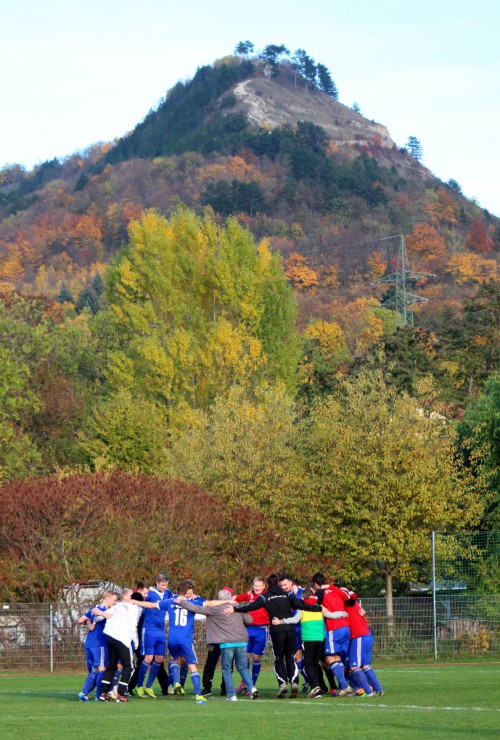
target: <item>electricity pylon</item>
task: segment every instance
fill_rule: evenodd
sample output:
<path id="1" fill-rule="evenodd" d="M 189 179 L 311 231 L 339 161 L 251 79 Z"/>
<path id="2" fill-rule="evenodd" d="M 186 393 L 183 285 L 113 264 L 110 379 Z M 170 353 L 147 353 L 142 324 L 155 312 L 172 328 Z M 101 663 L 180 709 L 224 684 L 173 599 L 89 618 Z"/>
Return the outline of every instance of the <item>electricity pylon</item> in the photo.
<path id="1" fill-rule="evenodd" d="M 395 293 L 382 302 L 382 307 L 393 309 L 396 313 L 396 323 L 398 324 L 397 316 L 400 317 L 399 325 L 413 325 L 413 312 L 410 307 L 413 304 L 419 302 L 425 302 L 429 299 L 417 295 L 411 292 L 411 285 L 416 282 L 424 278 L 437 277 L 433 274 L 429 273 L 415 272 L 410 269 L 405 243 L 404 236 L 400 235 L 400 240 L 397 263 L 395 272 L 384 276 L 373 284 L 390 283 L 395 285 Z"/>

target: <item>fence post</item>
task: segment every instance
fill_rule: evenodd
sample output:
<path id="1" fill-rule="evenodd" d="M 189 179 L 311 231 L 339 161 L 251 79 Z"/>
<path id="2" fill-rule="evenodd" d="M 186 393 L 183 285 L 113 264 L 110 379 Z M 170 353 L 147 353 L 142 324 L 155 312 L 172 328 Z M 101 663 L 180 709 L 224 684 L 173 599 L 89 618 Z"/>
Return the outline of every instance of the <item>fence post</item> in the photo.
<path id="1" fill-rule="evenodd" d="M 53 645 L 54 639 L 53 616 L 53 606 L 51 603 L 49 606 L 49 635 L 50 657 L 50 672 L 53 672 L 54 668 L 54 654 Z"/>
<path id="2" fill-rule="evenodd" d="M 435 548 L 435 533 L 436 532 L 432 531 L 431 539 L 432 549 L 432 590 L 433 612 L 433 631 L 434 653 L 434 657 L 436 660 L 438 656 L 437 639 L 437 620 L 436 597 L 436 571 Z"/>

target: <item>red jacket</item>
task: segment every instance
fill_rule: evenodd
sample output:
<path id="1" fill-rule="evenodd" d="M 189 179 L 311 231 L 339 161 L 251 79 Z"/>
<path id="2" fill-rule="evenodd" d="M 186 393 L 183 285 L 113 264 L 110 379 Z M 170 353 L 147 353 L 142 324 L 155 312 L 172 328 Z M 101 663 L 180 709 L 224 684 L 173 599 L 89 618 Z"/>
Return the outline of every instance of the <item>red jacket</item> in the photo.
<path id="1" fill-rule="evenodd" d="M 269 625 L 269 618 L 267 610 L 263 607 L 252 612 L 252 617 L 253 619 L 252 626 L 265 626 Z M 253 590 L 252 591 L 242 594 L 236 596 L 235 601 L 239 603 L 245 602 L 252 603 L 259 597 Z"/>

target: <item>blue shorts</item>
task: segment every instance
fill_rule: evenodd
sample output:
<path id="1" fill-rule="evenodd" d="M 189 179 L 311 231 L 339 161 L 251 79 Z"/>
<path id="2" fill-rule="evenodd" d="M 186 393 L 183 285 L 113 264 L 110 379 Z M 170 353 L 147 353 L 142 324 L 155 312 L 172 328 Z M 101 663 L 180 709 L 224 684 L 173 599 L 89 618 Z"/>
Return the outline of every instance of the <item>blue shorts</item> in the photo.
<path id="1" fill-rule="evenodd" d="M 168 650 L 171 660 L 175 661 L 180 657 L 185 659 L 187 664 L 197 664 L 198 662 L 196 654 L 193 647 L 193 643 L 184 644 L 168 643 Z"/>
<path id="2" fill-rule="evenodd" d="M 263 625 L 261 626 L 250 626 L 252 625 L 246 627 L 248 635 L 247 653 L 260 656 L 264 655 L 267 642 L 267 627 Z"/>
<path id="3" fill-rule="evenodd" d="M 140 645 L 140 651 L 142 655 L 159 655 L 164 656 L 166 652 L 166 637 L 164 631 L 154 631 L 143 628 L 141 632 Z"/>
<path id="4" fill-rule="evenodd" d="M 349 665 L 351 669 L 357 668 L 370 665 L 372 653 L 372 648 L 374 640 L 372 633 L 356 638 L 352 639 L 349 644 Z"/>
<path id="5" fill-rule="evenodd" d="M 302 636 L 300 623 L 295 627 L 296 637 L 296 650 L 301 652 L 303 648 L 302 643 Z"/>
<path id="6" fill-rule="evenodd" d="M 107 647 L 103 646 L 97 647 L 85 647 L 85 653 L 88 671 L 91 672 L 93 668 L 103 668 L 107 667 L 108 658 Z"/>
<path id="7" fill-rule="evenodd" d="M 327 656 L 338 655 L 343 662 L 347 657 L 349 645 L 350 637 L 349 627 L 346 626 L 327 632 L 325 639 L 325 655 Z"/>

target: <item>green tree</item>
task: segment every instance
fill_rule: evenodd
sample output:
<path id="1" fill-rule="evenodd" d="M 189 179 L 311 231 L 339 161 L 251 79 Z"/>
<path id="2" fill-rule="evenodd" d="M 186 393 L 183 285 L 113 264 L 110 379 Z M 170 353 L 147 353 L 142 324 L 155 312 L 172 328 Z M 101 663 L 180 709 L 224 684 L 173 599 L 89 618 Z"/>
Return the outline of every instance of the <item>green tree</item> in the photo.
<path id="1" fill-rule="evenodd" d="M 275 44 L 271 44 L 266 46 L 260 56 L 271 66 L 273 76 L 276 76 L 279 72 L 279 68 L 278 70 L 280 60 L 283 55 L 289 55 L 289 51 L 284 44 L 277 45 Z"/>
<path id="2" fill-rule="evenodd" d="M 60 290 L 55 300 L 60 303 L 64 303 L 68 302 L 73 303 L 73 297 L 66 284 L 62 281 L 60 288 Z"/>
<path id="3" fill-rule="evenodd" d="M 347 378 L 325 402 L 318 403 L 309 417 L 302 424 L 301 443 L 306 473 L 303 502 L 310 536 L 303 540 L 305 552 L 337 556 L 339 563 L 339 574 L 350 579 L 378 573 L 384 575 L 388 616 L 392 618 L 392 598 L 394 578 L 404 581 L 415 577 L 419 562 L 430 557 L 430 531 L 463 528 L 478 521 L 482 507 L 467 471 L 457 469 L 455 459 L 455 437 L 453 428 L 438 420 L 430 418 L 418 410 L 422 403 L 386 385 L 381 371 L 366 371 L 355 378 Z"/>
<path id="4" fill-rule="evenodd" d="M 394 331 L 385 333 L 372 347 L 370 354 L 357 360 L 351 371 L 354 375 L 367 365 L 383 369 L 385 379 L 388 384 L 393 386 L 400 392 L 406 392 L 411 395 L 415 395 L 417 391 L 417 385 L 425 377 L 438 374 L 438 370 L 435 360 L 435 341 L 430 333 L 417 327 L 408 326 L 398 328 Z M 394 323 L 394 312 L 390 312 L 385 309 L 375 309 L 374 314 L 381 310 L 391 314 Z"/>
<path id="5" fill-rule="evenodd" d="M 294 85 L 296 86 L 297 75 L 303 75 L 305 57 L 307 56 L 305 49 L 297 49 L 294 53 L 291 58 L 291 64 L 294 71 Z"/>
<path id="6" fill-rule="evenodd" d="M 102 276 L 97 272 L 90 284 L 91 290 L 96 294 L 99 299 L 104 292 L 105 288 L 104 282 Z"/>
<path id="7" fill-rule="evenodd" d="M 440 366 L 452 376 L 455 387 L 459 389 L 462 396 L 474 397 L 482 390 L 489 376 L 498 369 L 500 361 L 500 283 L 491 281 L 479 287 L 475 295 L 465 300 L 463 307 L 463 314 L 458 320 L 454 317 L 452 321 L 448 321 L 442 326 L 438 352 Z"/>
<path id="8" fill-rule="evenodd" d="M 423 150 L 420 141 L 414 136 L 409 136 L 406 146 L 406 148 L 410 155 L 418 161 L 422 159 Z"/>
<path id="9" fill-rule="evenodd" d="M 94 316 L 100 309 L 99 297 L 92 287 L 88 286 L 80 292 L 75 303 L 75 309 L 77 313 L 81 313 L 84 309 L 88 308 Z"/>
<path id="10" fill-rule="evenodd" d="M 463 418 L 458 427 L 462 451 L 467 461 L 484 480 L 487 488 L 486 505 L 483 528 L 490 529 L 500 529 L 500 374 L 497 373 L 489 378 L 486 383 L 484 393 L 467 407 Z"/>
<path id="11" fill-rule="evenodd" d="M 84 428 L 80 433 L 81 446 L 95 471 L 117 469 L 129 472 L 141 472 L 147 474 L 154 474 L 160 469 L 168 441 L 165 413 L 158 406 L 143 398 L 134 396 L 127 390 L 122 390 L 96 404 Z"/>
<path id="12" fill-rule="evenodd" d="M 308 81 L 311 85 L 311 88 L 315 86 L 317 72 L 317 68 L 315 62 L 313 58 L 306 55 L 303 60 L 302 74 L 306 80 L 306 90 Z"/>
<path id="13" fill-rule="evenodd" d="M 29 386 L 30 374 L 29 366 L 7 348 L 0 347 L 0 482 L 16 478 L 21 478 L 39 471 L 41 462 L 41 457 L 35 445 L 26 431 L 26 419 L 40 408 L 40 400 Z"/>
<path id="14" fill-rule="evenodd" d="M 294 451 L 295 427 L 295 405 L 282 383 L 274 386 L 262 386 L 256 389 L 254 396 L 250 398 L 245 388 L 234 387 L 227 397 L 218 397 L 209 412 L 199 412 L 193 419 L 192 424 L 175 435 L 167 459 L 166 475 L 171 478 L 177 478 L 200 485 L 224 500 L 229 507 L 245 506 L 257 511 L 279 532 L 284 533 L 294 517 L 300 478 L 297 469 L 297 457 Z"/>
<path id="15" fill-rule="evenodd" d="M 234 53 L 238 55 L 248 57 L 254 50 L 254 44 L 248 40 L 246 41 L 240 41 L 235 47 Z"/>
<path id="16" fill-rule="evenodd" d="M 338 90 L 333 80 L 329 71 L 325 65 L 318 63 L 316 70 L 317 80 L 317 84 L 320 89 L 325 92 L 335 100 L 339 99 L 338 98 Z"/>

